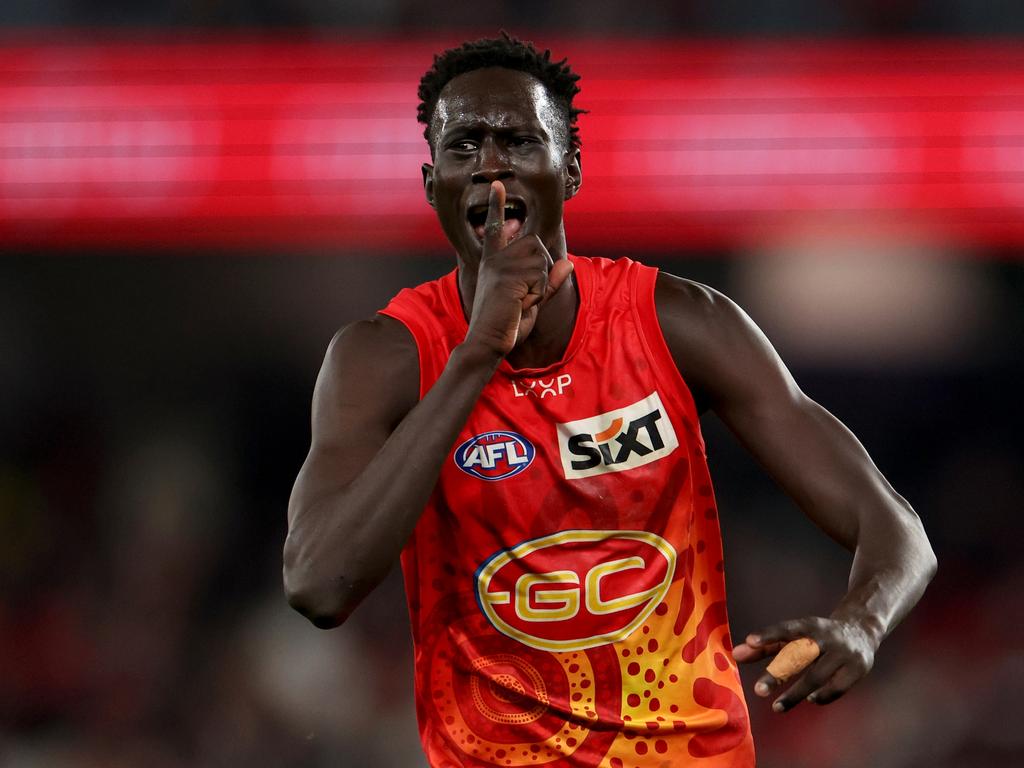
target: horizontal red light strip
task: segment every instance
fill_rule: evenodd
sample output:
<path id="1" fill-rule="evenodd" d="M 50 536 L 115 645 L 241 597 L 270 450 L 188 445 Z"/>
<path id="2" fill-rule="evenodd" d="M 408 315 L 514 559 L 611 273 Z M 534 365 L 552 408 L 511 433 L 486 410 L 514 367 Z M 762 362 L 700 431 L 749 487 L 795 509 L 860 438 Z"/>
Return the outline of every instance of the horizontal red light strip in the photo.
<path id="1" fill-rule="evenodd" d="M 1011 42 L 875 42 L 601 41 L 548 41 L 581 75 L 584 188 L 566 210 L 570 247 L 580 252 L 732 247 L 814 228 L 900 226 L 972 245 L 1024 245 L 1024 46 Z M 316 246 L 407 251 L 446 246 L 422 193 L 419 166 L 430 158 L 415 117 L 416 85 L 431 56 L 454 40 L 282 42 L 207 39 L 196 42 L 120 42 L 0 43 L 0 237 L 8 248 L 43 249 L 126 247 L 259 249 Z"/>

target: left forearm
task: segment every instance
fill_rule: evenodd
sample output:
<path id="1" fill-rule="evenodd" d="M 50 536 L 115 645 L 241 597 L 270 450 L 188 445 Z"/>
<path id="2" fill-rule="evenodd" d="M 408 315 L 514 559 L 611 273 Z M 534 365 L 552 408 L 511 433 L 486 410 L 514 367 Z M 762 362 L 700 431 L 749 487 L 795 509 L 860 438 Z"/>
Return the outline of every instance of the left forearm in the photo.
<path id="1" fill-rule="evenodd" d="M 904 500 L 892 491 L 890 498 L 858 511 L 847 509 L 854 517 L 854 560 L 847 593 L 828 619 L 814 616 L 780 622 L 750 635 L 734 649 L 734 657 L 741 662 L 750 662 L 775 654 L 785 643 L 800 638 L 813 639 L 817 653 L 803 660 L 795 682 L 777 679 L 767 671 L 754 687 L 758 696 L 773 696 L 785 686 L 790 685 L 773 703 L 773 711 L 784 712 L 806 699 L 824 705 L 839 698 L 871 669 L 879 644 L 919 600 L 936 569 L 936 560 L 918 517 Z"/>
<path id="2" fill-rule="evenodd" d="M 862 628 L 876 647 L 919 600 L 936 569 L 936 560 L 919 517 L 883 476 L 855 436 L 828 411 L 801 393 L 792 397 L 793 408 L 766 409 L 767 416 L 746 414 L 764 428 L 749 427 L 742 416 L 727 419 L 751 450 L 812 521 L 854 554 L 847 592 L 831 616 Z"/>
<path id="3" fill-rule="evenodd" d="M 713 291 L 670 279 L 660 280 L 656 298 L 663 332 L 682 374 L 806 515 L 827 534 L 855 555 L 847 591 L 830 618 L 814 616 L 785 620 L 751 633 L 734 647 L 733 658 L 742 663 L 758 661 L 777 653 L 787 642 L 803 638 L 815 641 L 819 655 L 800 673 L 786 682 L 788 686 L 772 707 L 782 712 L 807 699 L 824 705 L 840 697 L 870 670 L 880 643 L 919 600 L 936 569 L 936 559 L 917 515 L 889 484 L 855 436 L 838 419 L 803 393 L 765 336 L 739 308 Z M 782 682 L 767 672 L 755 685 L 755 693 L 766 697 L 779 691 Z"/>

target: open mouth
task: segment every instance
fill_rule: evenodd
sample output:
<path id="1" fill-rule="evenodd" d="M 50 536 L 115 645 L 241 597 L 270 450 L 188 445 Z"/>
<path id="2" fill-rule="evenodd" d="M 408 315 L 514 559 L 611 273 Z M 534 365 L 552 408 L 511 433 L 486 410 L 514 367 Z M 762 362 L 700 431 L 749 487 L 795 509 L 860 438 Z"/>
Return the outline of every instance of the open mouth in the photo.
<path id="1" fill-rule="evenodd" d="M 514 240 L 522 233 L 526 217 L 526 205 L 519 199 L 508 199 L 504 208 L 504 218 L 503 231 L 507 242 Z M 482 242 L 485 235 L 485 226 L 488 210 L 488 204 L 472 205 L 467 212 L 467 219 L 477 238 Z"/>

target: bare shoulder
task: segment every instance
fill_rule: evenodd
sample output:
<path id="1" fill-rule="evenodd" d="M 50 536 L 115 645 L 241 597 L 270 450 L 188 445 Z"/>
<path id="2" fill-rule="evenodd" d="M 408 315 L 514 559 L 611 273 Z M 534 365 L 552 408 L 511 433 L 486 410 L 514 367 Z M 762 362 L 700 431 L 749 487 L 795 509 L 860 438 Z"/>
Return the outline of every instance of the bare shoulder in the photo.
<path id="1" fill-rule="evenodd" d="M 656 283 L 655 296 L 657 314 L 664 338 L 678 368 L 692 390 L 700 408 L 713 407 L 724 398 L 745 389 L 744 382 L 760 381 L 763 385 L 774 379 L 785 389 L 791 385 L 788 373 L 766 336 L 737 304 L 719 291 L 700 283 L 660 272 Z"/>
<path id="2" fill-rule="evenodd" d="M 331 340 L 316 384 L 313 418 L 315 434 L 318 426 L 342 423 L 349 424 L 371 421 L 383 427 L 392 428 L 414 407 L 419 398 L 419 364 L 417 348 L 411 332 L 400 322 L 383 314 L 372 318 L 356 321 L 340 329 Z"/>
<path id="3" fill-rule="evenodd" d="M 412 335 L 402 323 L 389 316 L 378 314 L 372 318 L 359 320 L 341 328 L 333 337 L 328 348 L 326 359 L 334 365 L 373 363 L 386 366 L 390 369 L 395 366 L 402 368 L 407 372 L 418 373 L 418 359 L 416 345 Z"/>
<path id="4" fill-rule="evenodd" d="M 739 307 L 728 297 L 707 285 L 660 271 L 656 283 L 655 298 L 658 317 L 667 338 L 670 334 L 676 339 L 693 343 L 706 342 L 709 335 L 714 337 L 742 331 L 745 324 L 752 324 Z"/>

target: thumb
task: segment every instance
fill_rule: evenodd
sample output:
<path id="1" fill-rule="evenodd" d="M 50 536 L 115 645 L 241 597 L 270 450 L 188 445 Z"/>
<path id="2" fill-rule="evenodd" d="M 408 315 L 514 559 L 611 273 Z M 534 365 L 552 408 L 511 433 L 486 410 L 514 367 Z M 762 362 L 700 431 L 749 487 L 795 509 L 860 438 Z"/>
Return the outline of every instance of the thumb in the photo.
<path id="1" fill-rule="evenodd" d="M 574 271 L 574 264 L 567 258 L 563 258 L 554 263 L 549 271 L 547 286 L 542 303 L 551 298 Z"/>

